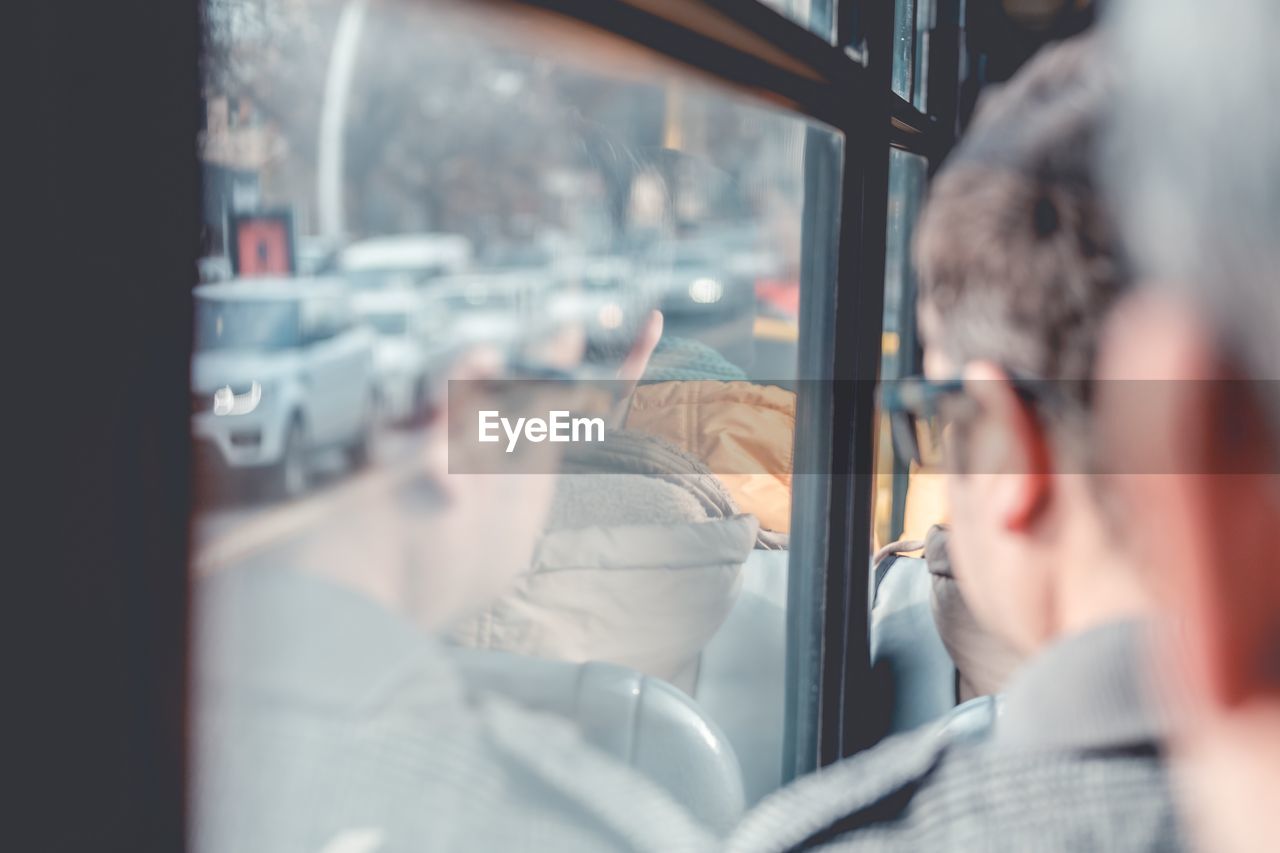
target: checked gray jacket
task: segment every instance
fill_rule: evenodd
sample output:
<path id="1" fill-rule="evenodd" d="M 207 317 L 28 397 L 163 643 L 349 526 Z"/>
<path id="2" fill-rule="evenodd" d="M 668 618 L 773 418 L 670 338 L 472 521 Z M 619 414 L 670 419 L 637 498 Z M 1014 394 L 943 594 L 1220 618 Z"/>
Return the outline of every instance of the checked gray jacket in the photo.
<path id="1" fill-rule="evenodd" d="M 937 725 L 895 737 L 870 750 L 796 782 L 764 801 L 745 818 L 728 843 L 729 851 L 758 853 L 818 848 L 857 851 L 1082 851 L 1163 851 L 1183 848 L 1166 769 L 1158 748 L 1164 722 L 1147 696 L 1140 646 L 1141 625 L 1119 622 L 1076 635 L 1044 652 L 1013 679 L 993 730 L 978 737 L 951 738 Z"/>

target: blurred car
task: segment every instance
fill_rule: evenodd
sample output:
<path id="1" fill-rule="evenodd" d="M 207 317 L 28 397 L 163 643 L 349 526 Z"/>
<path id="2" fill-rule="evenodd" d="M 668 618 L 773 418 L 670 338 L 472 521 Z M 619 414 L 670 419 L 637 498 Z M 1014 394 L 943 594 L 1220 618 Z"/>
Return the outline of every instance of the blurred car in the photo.
<path id="1" fill-rule="evenodd" d="M 410 423 L 426 415 L 428 400 L 429 340 L 436 329 L 422 295 L 416 290 L 394 290 L 358 291 L 352 298 L 357 317 L 375 332 L 374 365 L 380 416 L 392 423 Z"/>
<path id="2" fill-rule="evenodd" d="M 737 314 L 753 308 L 754 296 L 752 282 L 732 272 L 728 264 L 729 257 L 714 246 L 700 243 L 678 243 L 663 257 L 655 258 L 651 271 L 645 275 L 645 287 L 656 296 L 664 314 L 670 317 L 711 318 Z"/>
<path id="3" fill-rule="evenodd" d="M 546 270 L 490 270 L 443 278 L 423 293 L 429 328 L 427 349 L 432 363 L 447 361 L 451 355 L 476 345 L 523 348 L 521 341 L 546 340 L 539 330 L 556 324 L 554 296 L 557 292 L 555 279 Z M 529 354 L 512 350 L 503 354 L 508 357 L 521 358 Z"/>
<path id="4" fill-rule="evenodd" d="M 274 497 L 292 497 L 308 489 L 314 455 L 322 449 L 340 448 L 354 467 L 367 462 L 375 421 L 374 335 L 355 321 L 349 294 L 341 282 L 318 279 L 244 279 L 196 287 L 195 345 L 191 371 L 192 430 L 203 464 L 249 475 Z"/>
<path id="5" fill-rule="evenodd" d="M 749 371 L 754 359 L 753 327 L 756 305 L 753 281 L 730 272 L 727 254 L 714 245 L 690 241 L 663 248 L 649 260 L 649 271 L 643 277 L 645 290 L 653 295 L 665 318 L 665 332 L 668 336 L 693 340 L 703 343 L 743 370 Z"/>
<path id="6" fill-rule="evenodd" d="M 337 270 L 353 288 L 361 290 L 420 287 L 434 278 L 461 272 L 470 265 L 473 253 L 470 241 L 460 235 L 427 233 L 386 236 L 354 242 L 340 251 L 337 257 Z"/>
<path id="7" fill-rule="evenodd" d="M 326 237 L 302 235 L 297 238 L 296 249 L 297 274 L 301 276 L 325 276 L 334 274 L 341 246 L 340 241 Z"/>
<path id="8" fill-rule="evenodd" d="M 694 245 L 721 258 L 726 269 L 733 275 L 753 280 L 778 278 L 788 274 L 784 255 L 778 243 L 778 237 L 762 227 L 760 223 L 753 221 L 705 225 L 692 236 L 685 239 L 686 244 Z"/>
<path id="9" fill-rule="evenodd" d="M 609 291 L 620 291 L 628 287 L 631 283 L 635 274 L 635 267 L 631 259 L 620 255 L 584 255 L 564 257 L 556 261 L 552 269 L 558 280 L 568 287 L 592 292 Z"/>
<path id="10" fill-rule="evenodd" d="M 607 361 L 620 359 L 630 347 L 640 324 L 650 311 L 661 306 L 663 294 L 672 286 L 668 277 L 647 274 L 645 266 L 624 255 L 586 255 L 561 259 L 554 268 L 557 284 L 565 293 L 564 298 L 573 297 L 575 304 L 571 310 L 581 314 L 588 343 L 588 359 Z"/>
<path id="11" fill-rule="evenodd" d="M 230 260 L 223 256 L 213 255 L 202 257 L 198 260 L 198 270 L 199 280 L 203 283 L 219 282 L 230 280 L 233 276 Z"/>

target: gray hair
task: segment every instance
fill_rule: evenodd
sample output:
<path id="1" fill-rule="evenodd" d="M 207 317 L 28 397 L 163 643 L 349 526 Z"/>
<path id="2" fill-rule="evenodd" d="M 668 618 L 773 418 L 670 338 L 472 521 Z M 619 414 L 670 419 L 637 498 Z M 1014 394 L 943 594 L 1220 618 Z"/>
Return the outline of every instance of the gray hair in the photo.
<path id="1" fill-rule="evenodd" d="M 1131 256 L 1141 274 L 1192 299 L 1213 324 L 1222 352 L 1250 377 L 1269 386 L 1261 395 L 1270 409 L 1274 435 L 1280 438 L 1280 400 L 1272 389 L 1280 375 L 1280 174 L 1280 117 L 1272 99 L 1280 89 L 1280 4 L 1272 0 L 1127 0 L 1115 3 L 1106 32 L 1120 82 L 1103 166 L 1115 192 L 1114 207 Z"/>

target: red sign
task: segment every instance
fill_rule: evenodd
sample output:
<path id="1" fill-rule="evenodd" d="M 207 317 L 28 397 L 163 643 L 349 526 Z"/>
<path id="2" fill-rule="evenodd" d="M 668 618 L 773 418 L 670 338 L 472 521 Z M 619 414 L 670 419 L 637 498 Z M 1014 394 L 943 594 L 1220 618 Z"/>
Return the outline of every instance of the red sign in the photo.
<path id="1" fill-rule="evenodd" d="M 295 271 L 292 225 L 292 215 L 287 211 L 235 215 L 230 219 L 230 229 L 232 261 L 235 274 L 242 277 L 269 276 L 292 276 Z"/>

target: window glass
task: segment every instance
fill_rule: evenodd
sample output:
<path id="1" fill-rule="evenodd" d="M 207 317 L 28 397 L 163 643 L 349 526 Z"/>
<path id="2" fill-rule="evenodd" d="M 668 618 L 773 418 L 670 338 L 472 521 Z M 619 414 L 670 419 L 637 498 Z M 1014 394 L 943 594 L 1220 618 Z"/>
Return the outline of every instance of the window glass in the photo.
<path id="1" fill-rule="evenodd" d="M 917 0 L 895 0 L 892 85 L 894 92 L 908 100 L 913 98 L 915 74 L 916 22 L 916 10 Z"/>
<path id="2" fill-rule="evenodd" d="M 829 39 L 834 31 L 834 11 L 837 0 L 761 0 L 764 4 L 773 8 L 800 24 L 806 26 L 817 34 Z"/>
<path id="3" fill-rule="evenodd" d="M 822 553 L 824 518 L 790 525 L 796 400 L 806 378 L 800 302 L 831 302 L 833 281 L 801 279 L 802 222 L 806 220 L 806 145 L 841 151 L 836 133 L 652 61 L 611 71 L 608 50 L 543 18 L 487 9 L 483 19 L 455 4 L 321 0 L 207 0 L 206 125 L 201 141 L 207 196 L 204 263 L 220 280 L 202 285 L 191 377 L 193 399 L 223 395 L 225 405 L 193 413 L 199 500 L 194 526 L 196 846 L 200 849 L 320 848 L 362 826 L 415 846 L 414 831 L 459 831 L 473 848 L 511 847 L 535 811 L 566 832 L 589 833 L 610 785 L 592 784 L 594 762 L 618 763 L 638 787 L 622 806 L 646 814 L 649 788 L 664 788 L 700 822 L 719 831 L 782 781 L 790 544 Z M 359 326 L 317 348 L 276 335 L 279 305 L 327 305 Z M 234 266 L 235 222 L 271 210 L 271 257 L 293 270 L 266 280 Z M 461 771 L 503 783 L 493 802 L 449 808 Z M 564 766 L 581 767 L 581 785 L 563 780 Z M 830 231 L 840 211 L 821 207 Z"/>
<path id="4" fill-rule="evenodd" d="M 916 335 L 916 287 L 911 261 L 911 240 L 926 186 L 928 163 L 925 158 L 892 148 L 890 160 L 890 186 L 886 248 L 886 272 L 885 307 L 881 370 L 881 382 L 890 382 L 918 373 L 918 339 Z M 924 495 L 910 496 L 911 471 L 895 455 L 887 417 L 881 416 L 877 448 L 877 487 L 874 540 L 880 547 L 901 538 L 913 538 L 925 530 L 906 529 L 909 498 L 918 502 L 932 500 Z M 920 507 L 911 517 L 930 515 L 931 511 Z M 939 518 L 925 522 L 925 529 Z"/>
<path id="5" fill-rule="evenodd" d="M 212 298 L 197 294 L 196 302 L 195 347 L 197 351 L 220 350 L 263 350 L 286 349 L 297 345 L 299 338 L 298 306 L 297 302 L 260 299 Z"/>
<path id="6" fill-rule="evenodd" d="M 937 24 L 937 0 L 917 0 L 916 23 L 917 29 L 914 80 L 914 105 L 922 111 L 927 112 L 929 108 L 927 91 L 929 78 L 930 39 Z"/>
<path id="7" fill-rule="evenodd" d="M 895 0 L 892 90 L 922 111 L 927 110 L 927 93 L 929 42 L 931 31 L 936 26 L 936 0 Z"/>

